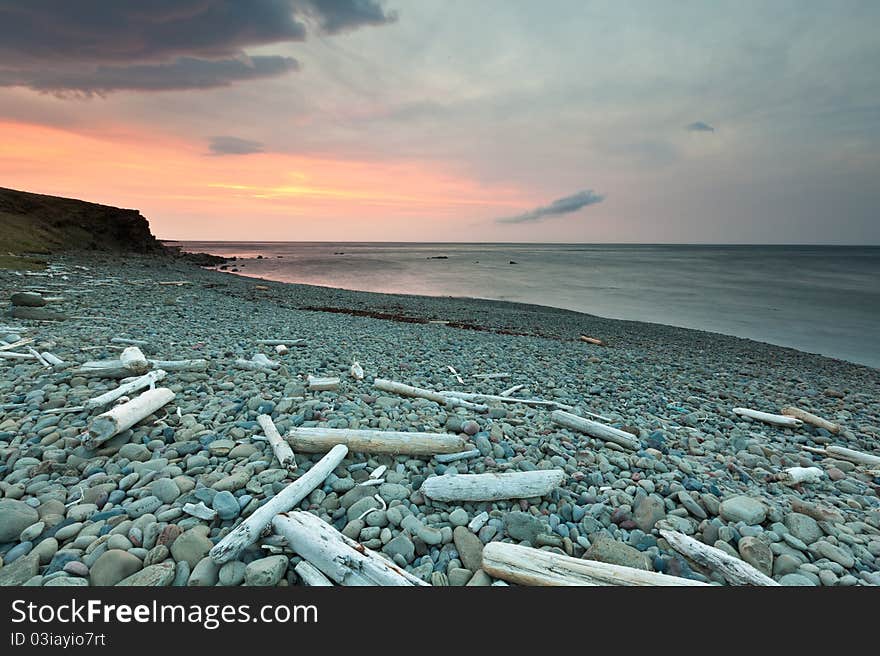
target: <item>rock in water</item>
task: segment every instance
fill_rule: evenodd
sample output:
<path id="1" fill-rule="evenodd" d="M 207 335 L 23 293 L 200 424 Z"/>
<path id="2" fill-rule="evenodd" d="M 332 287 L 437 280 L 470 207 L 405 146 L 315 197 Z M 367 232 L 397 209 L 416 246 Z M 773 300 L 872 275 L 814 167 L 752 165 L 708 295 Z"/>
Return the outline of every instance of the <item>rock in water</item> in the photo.
<path id="1" fill-rule="evenodd" d="M 23 307 L 41 307 L 46 305 L 46 301 L 41 294 L 29 292 L 20 292 L 13 294 L 10 298 L 12 305 Z"/>
<path id="2" fill-rule="evenodd" d="M 721 502 L 719 511 L 722 518 L 729 522 L 736 522 L 741 521 L 749 525 L 759 525 L 765 520 L 767 512 L 766 506 L 760 501 L 751 497 L 741 495 L 726 499 Z"/>
<path id="3" fill-rule="evenodd" d="M 39 521 L 39 515 L 35 509 L 23 502 L 12 499 L 5 498 L 0 500 L 0 543 L 17 541 L 20 535 L 25 529 Z"/>
<path id="4" fill-rule="evenodd" d="M 288 557 L 283 555 L 275 555 L 253 561 L 247 565 L 245 573 L 245 584 L 249 586 L 274 586 L 279 582 L 287 569 L 289 562 Z"/>
<path id="5" fill-rule="evenodd" d="M 90 570 L 90 581 L 93 586 L 112 586 L 142 569 L 142 561 L 126 551 L 118 549 L 110 549 L 98 558 Z"/>
<path id="6" fill-rule="evenodd" d="M 479 538 L 463 526 L 459 526 L 454 529 L 453 535 L 454 543 L 464 567 L 475 573 L 482 565 L 482 559 L 483 545 Z"/>
<path id="7" fill-rule="evenodd" d="M 649 556 L 626 544 L 615 540 L 606 534 L 601 533 L 592 538 L 592 544 L 583 556 L 586 559 L 651 571 L 653 570 Z"/>

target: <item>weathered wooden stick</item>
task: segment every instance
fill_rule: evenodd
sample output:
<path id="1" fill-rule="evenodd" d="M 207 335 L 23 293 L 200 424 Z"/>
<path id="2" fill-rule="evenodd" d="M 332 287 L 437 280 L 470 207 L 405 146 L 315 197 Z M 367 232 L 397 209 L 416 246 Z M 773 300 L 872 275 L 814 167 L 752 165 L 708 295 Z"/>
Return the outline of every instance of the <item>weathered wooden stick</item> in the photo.
<path id="1" fill-rule="evenodd" d="M 273 372 L 272 368 L 250 360 L 240 359 L 236 359 L 234 363 L 236 368 L 246 370 L 252 371 Z"/>
<path id="2" fill-rule="evenodd" d="M 326 451 L 335 445 L 344 444 L 353 452 L 430 456 L 439 453 L 456 453 L 465 449 L 465 441 L 458 436 L 441 433 L 383 431 L 363 429 L 334 429 L 319 427 L 295 427 L 286 436 L 297 452 L 318 453 Z"/>
<path id="3" fill-rule="evenodd" d="M 505 396 L 502 394 L 497 395 L 443 390 L 441 393 L 447 396 L 464 400 L 478 400 L 497 401 L 505 403 L 516 403 L 525 405 L 553 407 L 568 411 L 575 410 L 573 406 L 554 401 L 539 399 L 533 399 Z M 612 421 L 602 416 L 591 413 L 584 413 L 606 421 Z M 510 389 L 515 390 L 524 386 L 521 385 Z"/>
<path id="4" fill-rule="evenodd" d="M 307 378 L 307 382 L 311 391 L 330 391 L 338 389 L 341 380 L 337 377 L 316 377 L 309 375 Z"/>
<path id="5" fill-rule="evenodd" d="M 714 547 L 705 544 L 684 534 L 660 528 L 660 535 L 678 552 L 694 561 L 719 573 L 730 583 L 734 585 L 775 586 L 780 584 L 768 577 L 749 564 Z"/>
<path id="6" fill-rule="evenodd" d="M 588 343 L 601 346 L 606 346 L 606 344 L 603 340 L 585 335 L 581 335 L 578 340 Z"/>
<path id="7" fill-rule="evenodd" d="M 176 396 L 169 388 L 157 388 L 145 392 L 128 402 L 117 406 L 95 418 L 83 440 L 84 444 L 89 448 L 95 448 L 115 435 L 129 428 L 171 401 Z"/>
<path id="8" fill-rule="evenodd" d="M 22 353 L 6 351 L 0 351 L 0 358 L 7 359 L 36 359 L 32 354 L 28 353 Z"/>
<path id="9" fill-rule="evenodd" d="M 47 351 L 40 354 L 48 363 L 54 367 L 65 365 L 64 361 L 59 358 L 53 354 Z"/>
<path id="10" fill-rule="evenodd" d="M 304 583 L 308 586 L 314 587 L 325 586 L 333 586 L 333 583 L 319 570 L 306 560 L 301 560 L 294 569 Z"/>
<path id="11" fill-rule="evenodd" d="M 205 359 L 164 360 L 150 359 L 149 362 L 154 369 L 161 369 L 167 371 L 203 371 L 207 369 L 208 363 Z"/>
<path id="12" fill-rule="evenodd" d="M 261 353 L 257 353 L 252 356 L 251 361 L 258 364 L 271 369 L 277 369 L 281 366 L 279 362 L 271 360 L 265 355 Z"/>
<path id="13" fill-rule="evenodd" d="M 275 516 L 271 523 L 276 532 L 285 537 L 291 549 L 331 579 L 344 586 L 428 586 L 424 582 L 373 551 L 349 539 L 323 520 L 307 512 L 290 512 Z"/>
<path id="14" fill-rule="evenodd" d="M 458 373 L 455 368 L 450 365 L 446 366 L 460 384 L 464 384 L 464 381 Z"/>
<path id="15" fill-rule="evenodd" d="M 482 569 L 491 576 L 521 585 L 542 586 L 708 586 L 702 582 L 624 566 L 583 559 L 578 559 L 552 552 L 514 544 L 495 541 L 485 545 L 482 554 Z"/>
<path id="16" fill-rule="evenodd" d="M 40 364 L 46 368 L 52 369 L 52 366 L 41 354 L 31 347 L 27 345 L 27 351 L 37 359 Z"/>
<path id="17" fill-rule="evenodd" d="M 146 373 L 150 368 L 150 364 L 138 346 L 128 346 L 122 352 L 119 359 L 123 366 L 127 368 L 132 375 L 140 375 Z"/>
<path id="18" fill-rule="evenodd" d="M 271 339 L 257 340 L 257 344 L 272 346 L 283 345 L 297 347 L 303 347 L 307 345 L 306 339 L 296 339 L 292 338 L 290 339 Z"/>
<path id="19" fill-rule="evenodd" d="M 321 485 L 330 473 L 338 466 L 348 453 L 348 449 L 343 445 L 337 445 L 307 471 L 276 495 L 269 499 L 211 549 L 209 554 L 216 564 L 221 564 L 234 559 L 246 548 L 255 542 L 277 514 L 291 510 L 312 492 L 316 488 Z"/>
<path id="20" fill-rule="evenodd" d="M 141 347 L 147 347 L 151 344 L 148 341 L 144 340 L 115 337 L 110 340 L 111 343 L 118 344 L 131 345 Z"/>
<path id="21" fill-rule="evenodd" d="M 614 443 L 630 450 L 638 450 L 641 446 L 639 441 L 631 434 L 613 427 L 598 423 L 561 410 L 551 412 L 551 420 L 558 425 L 587 434 L 593 437 Z"/>
<path id="22" fill-rule="evenodd" d="M 797 418 L 783 415 L 777 415 L 745 408 L 733 408 L 733 412 L 738 415 L 764 422 L 773 425 L 795 428 L 802 425 L 803 421 Z"/>
<path id="23" fill-rule="evenodd" d="M 465 400 L 448 395 L 443 393 L 416 387 L 401 383 L 384 379 L 374 379 L 374 386 L 383 391 L 399 394 L 405 396 L 424 398 L 435 402 L 441 405 L 455 407 L 462 407 L 481 412 L 489 411 L 486 405 L 473 404 Z"/>
<path id="24" fill-rule="evenodd" d="M 541 497 L 549 493 L 560 485 L 566 476 L 564 470 L 533 470 L 535 471 L 500 473 L 444 475 L 426 478 L 420 489 L 423 494 L 432 500 L 445 501 L 489 501 L 496 500 Z"/>
<path id="25" fill-rule="evenodd" d="M 26 345 L 31 343 L 36 340 L 32 338 L 26 338 L 10 343 L 3 343 L 3 345 L 0 345 L 0 351 L 8 351 L 18 347 Z"/>
<path id="26" fill-rule="evenodd" d="M 473 374 L 472 377 L 478 379 L 505 379 L 510 377 L 511 373 L 491 373 L 489 374 Z"/>
<path id="27" fill-rule="evenodd" d="M 508 397 L 526 386 L 523 384 L 519 384 L 511 387 L 501 392 L 497 395 L 503 397 Z"/>
<path id="28" fill-rule="evenodd" d="M 840 431 L 840 425 L 826 420 L 818 416 L 804 410 L 789 405 L 781 410 L 782 415 L 793 417 L 811 425 L 824 429 L 835 434 Z"/>
<path id="29" fill-rule="evenodd" d="M 294 454 L 290 446 L 280 435 L 274 423 L 269 415 L 262 414 L 257 417 L 257 422 L 263 430 L 266 437 L 275 455 L 282 467 L 291 472 L 296 471 L 297 465 Z"/>
<path id="30" fill-rule="evenodd" d="M 445 463 L 480 456 L 480 451 L 476 449 L 457 453 L 443 454 L 438 454 L 434 456 L 434 459 L 441 463 Z"/>
<path id="31" fill-rule="evenodd" d="M 838 446 L 826 446 L 826 454 L 858 464 L 867 465 L 873 467 L 880 466 L 880 457 L 874 455 L 861 452 Z"/>
<path id="32" fill-rule="evenodd" d="M 87 400 L 83 405 L 84 409 L 90 410 L 106 406 L 119 398 L 140 390 L 147 387 L 154 387 L 154 384 L 162 380 L 166 377 L 166 372 L 160 369 L 156 369 L 146 374 L 105 393 Z"/>

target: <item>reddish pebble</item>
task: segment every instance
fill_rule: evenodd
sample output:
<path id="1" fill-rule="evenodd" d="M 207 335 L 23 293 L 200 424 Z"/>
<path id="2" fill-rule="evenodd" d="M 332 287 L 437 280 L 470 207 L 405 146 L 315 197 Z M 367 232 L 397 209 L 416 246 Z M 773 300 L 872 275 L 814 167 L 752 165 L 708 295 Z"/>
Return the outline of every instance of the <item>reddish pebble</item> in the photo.
<path id="1" fill-rule="evenodd" d="M 832 467 L 827 470 L 827 474 L 832 481 L 837 481 L 842 480 L 846 478 L 846 474 L 837 468 Z"/>
<path id="2" fill-rule="evenodd" d="M 63 570 L 69 574 L 76 576 L 86 577 L 89 573 L 89 569 L 84 563 L 77 561 L 70 561 L 64 565 Z"/>

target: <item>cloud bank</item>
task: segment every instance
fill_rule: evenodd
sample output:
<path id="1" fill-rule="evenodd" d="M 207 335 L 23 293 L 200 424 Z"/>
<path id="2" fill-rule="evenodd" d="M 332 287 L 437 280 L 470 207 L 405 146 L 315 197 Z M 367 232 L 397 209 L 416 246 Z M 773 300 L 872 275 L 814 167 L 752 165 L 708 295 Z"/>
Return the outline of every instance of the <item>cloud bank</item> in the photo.
<path id="1" fill-rule="evenodd" d="M 264 152 L 264 146 L 261 142 L 239 138 L 232 136 L 210 136 L 209 149 L 211 154 L 216 155 L 240 155 Z"/>
<path id="2" fill-rule="evenodd" d="M 546 206 L 542 206 L 518 215 L 496 219 L 497 223 L 509 224 L 537 222 L 549 217 L 557 216 L 575 212 L 583 208 L 603 201 L 605 196 L 596 194 L 591 190 L 585 190 L 569 196 L 555 200 Z"/>
<path id="3" fill-rule="evenodd" d="M 311 30 L 332 34 L 395 22 L 395 12 L 386 12 L 377 0 L 155 0 L 149 3 L 123 2 L 116 0 L 27 0 L 0 0 L 0 86 L 22 86 L 46 93 L 93 95 L 122 90 L 159 91 L 221 87 L 241 81 L 279 76 L 299 69 L 296 59 L 278 56 L 246 56 L 244 48 L 304 41 Z"/>
<path id="4" fill-rule="evenodd" d="M 696 132 L 714 132 L 716 128 L 706 123 L 701 121 L 697 121 L 686 126 L 685 129 L 689 131 Z"/>

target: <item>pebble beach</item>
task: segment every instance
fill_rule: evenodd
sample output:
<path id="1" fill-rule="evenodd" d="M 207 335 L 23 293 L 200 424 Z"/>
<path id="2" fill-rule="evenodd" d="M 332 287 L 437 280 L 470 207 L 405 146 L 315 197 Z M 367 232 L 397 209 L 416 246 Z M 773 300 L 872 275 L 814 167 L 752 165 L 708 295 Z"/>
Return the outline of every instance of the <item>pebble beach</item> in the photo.
<path id="1" fill-rule="evenodd" d="M 256 418 L 268 414 L 282 436 L 298 426 L 460 435 L 470 456 L 459 459 L 351 452 L 298 506 L 433 587 L 506 585 L 481 568 L 484 545 L 499 541 L 711 584 L 731 583 L 721 572 L 683 556 L 660 533 L 680 532 L 742 561 L 783 586 L 880 586 L 880 467 L 843 458 L 831 446 L 880 457 L 880 370 L 744 339 L 654 324 L 612 320 L 565 310 L 495 301 L 378 294 L 273 282 L 198 267 L 168 256 L 53 256 L 45 272 L 0 271 L 0 350 L 51 353 L 60 364 L 29 358 L 0 360 L 0 585 L 57 586 L 301 586 L 300 557 L 279 535 L 266 534 L 231 561 L 219 565 L 208 553 L 229 532 L 321 459 L 321 454 L 296 453 L 297 472 L 281 468 Z M 169 371 L 162 385 L 175 393 L 172 402 L 93 449 L 81 439 L 101 410 L 62 412 L 116 387 L 120 380 L 76 373 L 85 361 L 116 359 L 129 342 L 156 360 L 204 359 L 203 371 Z M 425 496 L 421 485 L 433 476 L 563 470 L 563 483 L 542 498 L 443 503 Z M 379 378 L 427 389 L 495 395 L 521 385 L 513 396 L 550 401 L 624 431 L 637 442 L 634 450 L 557 425 L 548 407 L 488 400 L 486 413 L 381 391 L 373 383 Z M 836 432 L 809 424 L 785 428 L 737 415 L 734 407 L 778 414 L 785 406 L 801 407 L 840 427 Z M 56 321 L 11 317 L 11 298 L 18 293 L 39 294 Z M 821 469 L 819 479 L 790 485 L 779 474 L 792 467 Z M 337 389 L 311 389 L 308 376 L 340 378 Z M 270 369 L 235 366 L 259 354 L 280 366 Z M 259 340 L 290 342 L 283 355 Z M 361 380 L 349 374 L 355 360 L 365 372 Z"/>

